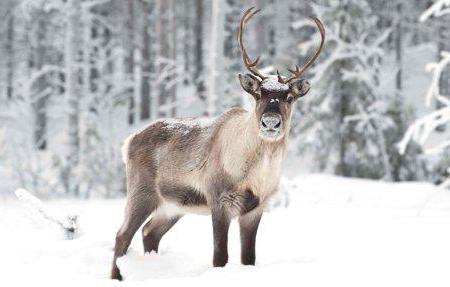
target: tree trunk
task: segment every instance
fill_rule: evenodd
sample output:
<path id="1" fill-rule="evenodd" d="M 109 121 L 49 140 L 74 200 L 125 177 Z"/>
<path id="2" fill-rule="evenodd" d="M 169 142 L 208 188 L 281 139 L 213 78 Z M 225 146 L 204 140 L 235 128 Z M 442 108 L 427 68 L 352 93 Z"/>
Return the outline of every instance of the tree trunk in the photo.
<path id="1" fill-rule="evenodd" d="M 81 2 L 77 0 L 68 0 L 67 9 L 67 27 L 65 47 L 66 90 L 66 94 L 68 102 L 68 108 L 69 126 L 68 130 L 69 146 L 67 161 L 67 169 L 65 173 L 65 186 L 67 191 L 77 196 L 79 192 L 79 184 L 75 173 L 79 163 L 80 140 L 79 135 L 79 122 L 81 91 L 82 91 L 81 82 L 81 71 L 79 67 L 79 54 L 81 50 L 82 35 L 81 8 Z"/>
<path id="2" fill-rule="evenodd" d="M 204 5 L 203 0 L 196 0 L 195 3 L 195 9 L 194 30 L 194 38 L 195 36 L 194 45 L 194 67 L 193 76 L 196 88 L 197 95 L 202 101 L 206 102 L 204 79 L 204 67 L 203 60 L 204 62 L 203 53 L 203 39 Z M 206 115 L 206 108 L 204 113 Z"/>
<path id="3" fill-rule="evenodd" d="M 223 25 L 221 25 L 221 19 L 220 12 L 223 4 L 221 0 L 217 0 L 212 2 L 211 29 L 210 37 L 209 62 L 209 81 L 208 79 L 209 86 L 207 106 L 206 114 L 209 116 L 212 116 L 216 114 L 216 110 L 218 90 L 216 85 L 218 78 L 218 62 L 221 55 L 221 46 L 223 40 L 221 36 L 223 29 Z"/>
<path id="4" fill-rule="evenodd" d="M 173 67 L 172 56 L 173 58 L 172 46 L 173 48 L 171 41 L 173 41 L 171 27 L 172 18 L 170 9 L 172 0 L 158 0 L 158 7 L 159 17 L 157 32 L 158 30 L 158 54 L 159 58 L 158 75 L 160 77 L 159 86 L 158 109 L 159 109 L 158 116 L 161 117 L 168 117 L 172 114 L 169 113 L 170 101 L 173 100 L 173 90 L 170 86 L 172 81 L 172 77 L 171 75 Z"/>
<path id="5" fill-rule="evenodd" d="M 402 25 L 403 21 L 403 7 L 401 2 L 397 2 L 395 8 L 397 17 L 393 34 L 394 39 L 395 51 L 395 58 L 397 70 L 396 77 L 395 93 L 393 117 L 397 119 L 397 129 L 400 136 L 404 133 L 405 129 L 403 125 L 402 115 L 400 108 L 404 104 L 403 97 L 403 81 L 402 77 L 403 73 L 403 42 L 402 44 L 403 29 Z M 395 149 L 391 159 L 392 165 L 392 173 L 391 178 L 395 181 L 400 181 L 400 170 L 403 164 L 403 156 L 399 154 Z M 400 140 L 401 138 L 397 139 Z"/>
<path id="6" fill-rule="evenodd" d="M 346 159 L 346 143 L 348 140 L 346 137 L 344 128 L 345 124 L 344 120 L 347 113 L 347 103 L 345 87 L 345 82 L 340 81 L 337 93 L 338 95 L 337 111 L 338 123 L 337 131 L 338 129 L 338 147 L 339 161 L 336 167 L 335 173 L 339 175 L 347 176 L 349 172 L 347 168 Z M 342 15 L 339 20 L 341 28 L 345 25 L 345 17 Z M 345 36 L 342 29 L 338 32 L 340 33 L 339 38 L 344 40 Z M 339 5 L 343 6 L 343 10 L 345 11 L 346 5 L 342 3 L 342 0 L 341 0 Z M 345 62 L 341 62 L 342 68 L 345 68 Z"/>
<path id="7" fill-rule="evenodd" d="M 131 126 L 135 121 L 136 106 L 133 83 L 134 83 L 134 61 L 135 57 L 134 52 L 134 30 L 135 22 L 134 7 L 134 0 L 128 0 L 126 4 L 127 11 L 126 26 L 126 36 L 125 49 L 127 54 L 125 60 L 125 68 L 127 87 L 126 94 L 129 101 L 128 118 L 128 122 Z"/>
<path id="8" fill-rule="evenodd" d="M 397 69 L 396 78 L 396 95 L 397 97 L 401 96 L 402 90 L 402 35 L 402 5 L 401 3 L 397 3 L 396 7 L 397 17 L 398 17 L 395 26 L 395 30 L 394 34 L 395 40 L 395 57 Z"/>
<path id="9" fill-rule="evenodd" d="M 183 31 L 183 35 L 182 39 L 183 43 L 183 84 L 187 86 L 191 81 L 191 75 L 192 53 L 193 49 L 192 48 L 193 33 L 192 28 L 192 1 L 186 0 L 182 1 L 182 5 L 184 11 L 182 19 L 182 26 L 184 27 Z"/>
<path id="10" fill-rule="evenodd" d="M 141 120 L 149 119 L 151 116 L 151 106 L 153 103 L 151 102 L 152 96 L 152 86 L 153 80 L 151 75 L 154 73 L 154 61 L 153 40 L 151 34 L 152 20 L 155 15 L 154 11 L 155 7 L 153 0 L 149 2 L 143 2 L 144 18 L 142 29 L 142 57 L 141 61 L 142 65 L 141 96 Z"/>
<path id="11" fill-rule="evenodd" d="M 46 113 L 48 95 L 44 91 L 46 87 L 46 77 L 41 75 L 33 86 L 31 90 L 33 93 L 32 95 L 35 119 L 34 120 L 35 127 L 34 132 L 34 140 L 36 147 L 40 150 L 46 150 L 47 117 L 47 111 Z M 46 26 L 44 22 L 45 21 L 44 16 L 46 15 L 39 14 L 37 24 L 37 32 L 35 36 L 37 44 L 34 50 L 33 57 L 33 65 L 35 71 L 39 71 L 43 68 L 46 54 L 46 48 L 44 42 L 46 34 Z"/>
<path id="12" fill-rule="evenodd" d="M 9 18 L 7 22 L 7 41 L 6 45 L 7 65 L 7 73 L 6 78 L 7 84 L 6 82 L 7 92 L 6 90 L 7 95 L 7 99 L 12 99 L 14 90 L 13 91 L 14 83 L 13 84 L 14 76 L 14 58 L 15 60 L 14 51 L 14 39 L 15 41 L 14 32 L 14 24 L 15 16 L 13 12 L 11 10 Z"/>
<path id="13" fill-rule="evenodd" d="M 171 37 L 170 42 L 171 40 L 170 47 L 170 57 L 173 62 L 173 73 L 171 73 L 170 82 L 171 86 L 170 87 L 170 94 L 171 102 L 170 113 L 171 117 L 176 117 L 177 109 L 176 110 L 177 102 L 177 94 L 178 78 L 177 80 L 178 75 L 177 70 L 178 72 L 177 62 L 178 64 L 177 57 L 177 41 L 178 43 L 177 34 L 177 29 L 176 12 L 175 14 L 176 9 L 174 0 L 170 0 L 170 7 L 169 11 L 170 15 L 170 31 Z"/>

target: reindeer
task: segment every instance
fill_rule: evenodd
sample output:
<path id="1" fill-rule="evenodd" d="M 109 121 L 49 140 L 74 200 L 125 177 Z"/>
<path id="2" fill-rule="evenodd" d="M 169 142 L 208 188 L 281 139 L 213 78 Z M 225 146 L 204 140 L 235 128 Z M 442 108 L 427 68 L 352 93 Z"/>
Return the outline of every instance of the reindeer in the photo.
<path id="1" fill-rule="evenodd" d="M 254 108 L 251 112 L 240 108 L 233 108 L 209 123 L 193 120 L 160 120 L 151 124 L 142 131 L 128 137 L 122 149 L 123 158 L 126 165 L 127 189 L 127 198 L 125 218 L 116 236 L 113 264 L 111 278 L 121 280 L 122 277 L 116 263 L 117 258 L 125 254 L 135 233 L 151 214 L 151 219 L 142 227 L 143 243 L 145 252 L 157 251 L 161 239 L 185 213 L 211 214 L 212 220 L 214 246 L 213 267 L 224 267 L 228 260 L 227 240 L 230 221 L 238 216 L 240 227 L 241 249 L 241 262 L 245 265 L 255 265 L 255 244 L 257 231 L 265 205 L 277 191 L 281 166 L 286 150 L 287 140 L 290 128 L 293 103 L 309 91 L 310 85 L 301 75 L 318 58 L 324 43 L 325 31 L 323 25 L 317 18 L 313 18 L 320 31 L 321 39 L 320 47 L 308 63 L 301 69 L 289 70 L 293 75 L 288 78 L 283 78 L 277 70 L 277 76 L 264 76 L 256 67 L 260 58 L 252 62 L 244 46 L 243 39 L 244 26 L 259 11 L 252 7 L 246 11 L 240 22 L 238 41 L 244 64 L 252 74 L 238 75 L 242 88 L 254 97 Z"/>

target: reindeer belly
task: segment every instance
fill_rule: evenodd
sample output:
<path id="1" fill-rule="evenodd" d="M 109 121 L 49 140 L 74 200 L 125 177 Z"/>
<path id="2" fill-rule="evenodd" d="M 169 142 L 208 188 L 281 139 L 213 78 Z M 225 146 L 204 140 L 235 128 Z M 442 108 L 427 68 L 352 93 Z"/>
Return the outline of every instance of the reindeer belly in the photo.
<path id="1" fill-rule="evenodd" d="M 160 213 L 164 214 L 168 217 L 170 218 L 187 214 L 206 215 L 210 215 L 211 211 L 209 207 L 205 205 L 197 206 L 186 206 L 170 200 L 165 200 L 158 208 L 158 213 Z"/>
<path id="2" fill-rule="evenodd" d="M 162 198 L 162 202 L 161 209 L 165 211 L 168 214 L 180 215 L 188 213 L 201 214 L 203 215 L 210 214 L 210 209 L 208 206 L 206 197 L 201 192 L 194 188 L 187 185 L 176 183 L 163 183 L 159 185 L 159 193 Z"/>

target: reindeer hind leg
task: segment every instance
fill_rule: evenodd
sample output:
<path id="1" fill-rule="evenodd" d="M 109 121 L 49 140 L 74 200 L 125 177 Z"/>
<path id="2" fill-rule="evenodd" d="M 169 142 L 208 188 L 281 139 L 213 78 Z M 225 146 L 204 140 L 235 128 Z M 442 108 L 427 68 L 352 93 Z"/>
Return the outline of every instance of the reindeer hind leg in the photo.
<path id="1" fill-rule="evenodd" d="M 158 206 L 158 198 L 155 192 L 151 191 L 148 187 L 142 186 L 138 186 L 138 190 L 131 190 L 127 196 L 127 202 L 125 218 L 116 236 L 113 264 L 111 274 L 111 279 L 115 279 L 122 280 L 122 277 L 116 263 L 118 257 L 124 256 L 127 251 L 133 237 L 138 229 Z"/>
<path id="2" fill-rule="evenodd" d="M 150 221 L 145 224 L 142 230 L 142 235 L 143 239 L 144 251 L 149 254 L 152 251 L 158 252 L 159 243 L 162 237 L 177 223 L 181 216 L 169 217 L 165 215 L 160 214 L 156 213 Z"/>

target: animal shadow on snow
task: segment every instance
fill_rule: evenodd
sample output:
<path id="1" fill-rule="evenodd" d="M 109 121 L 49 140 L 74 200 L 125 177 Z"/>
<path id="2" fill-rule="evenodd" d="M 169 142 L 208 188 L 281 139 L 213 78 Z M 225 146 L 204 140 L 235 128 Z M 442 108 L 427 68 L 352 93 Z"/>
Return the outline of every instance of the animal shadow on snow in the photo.
<path id="1" fill-rule="evenodd" d="M 215 268 L 212 267 L 210 262 L 201 256 L 194 256 L 191 254 L 175 252 L 170 250 L 162 250 L 157 254 L 153 252 L 144 254 L 130 248 L 125 256 L 118 259 L 118 266 L 126 281 L 142 281 L 150 279 L 163 279 L 189 277 L 198 277 L 205 273 L 216 272 Z M 289 257 L 273 260 L 264 260 L 263 258 L 264 263 L 256 264 L 256 268 L 272 268 L 278 266 L 304 264 L 317 263 L 317 258 L 309 257 Z M 231 263 L 224 269 L 220 268 L 222 272 L 226 270 L 234 272 L 246 272 L 255 267 Z M 201 257 L 206 260 L 198 260 Z"/>
<path id="2" fill-rule="evenodd" d="M 149 279 L 174 278 L 185 277 L 195 277 L 200 275 L 212 268 L 210 262 L 206 261 L 201 261 L 197 258 L 189 254 L 179 253 L 163 250 L 162 250 L 157 254 L 153 252 L 144 254 L 130 248 L 125 256 L 118 258 L 118 266 L 125 280 L 138 281 Z"/>

